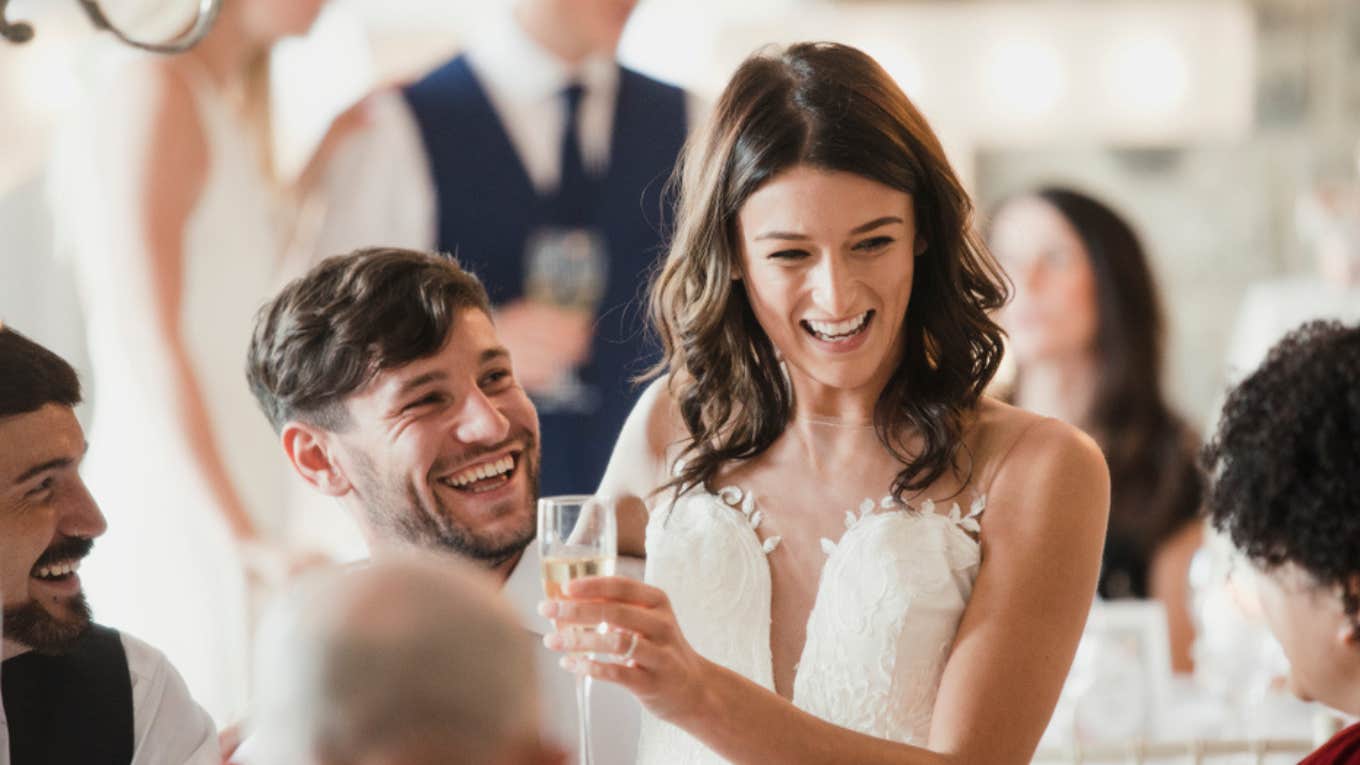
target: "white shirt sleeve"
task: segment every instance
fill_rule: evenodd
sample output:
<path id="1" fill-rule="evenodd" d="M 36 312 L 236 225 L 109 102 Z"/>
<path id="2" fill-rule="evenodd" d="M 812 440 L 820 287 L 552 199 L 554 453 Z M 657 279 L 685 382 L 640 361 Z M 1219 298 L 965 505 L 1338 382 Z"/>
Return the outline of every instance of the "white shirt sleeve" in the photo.
<path id="1" fill-rule="evenodd" d="M 429 250 L 436 245 L 435 193 L 423 140 L 411 110 L 398 90 L 381 90 L 366 99 L 366 123 L 338 147 L 325 170 L 313 202 L 320 208 L 315 233 L 309 250 L 315 260 L 369 246 L 385 246 Z"/>
<path id="2" fill-rule="evenodd" d="M 215 726 L 206 711 L 193 700 L 182 677 L 160 651 L 132 636 L 121 634 L 122 642 L 127 658 L 133 696 L 134 750 L 132 765 L 218 765 L 221 759 Z"/>

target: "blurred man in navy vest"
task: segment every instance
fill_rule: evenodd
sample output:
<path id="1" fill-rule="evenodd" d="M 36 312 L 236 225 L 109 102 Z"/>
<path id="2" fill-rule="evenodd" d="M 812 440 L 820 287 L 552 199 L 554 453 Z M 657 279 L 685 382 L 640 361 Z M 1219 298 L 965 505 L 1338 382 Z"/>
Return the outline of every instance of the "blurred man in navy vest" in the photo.
<path id="1" fill-rule="evenodd" d="M 82 396 L 76 374 L 68 363 L 20 334 L 0 325 L 0 592 L 3 596 L 3 662 L 0 667 L 3 708 L 0 712 L 0 763 L 81 763 L 87 765 L 174 763 L 206 764 L 220 761 L 213 721 L 191 698 L 182 679 L 159 651 L 134 638 L 93 623 L 76 571 L 107 523 L 79 477 L 78 468 L 87 444 L 73 409 Z"/>
<path id="2" fill-rule="evenodd" d="M 533 398 L 542 423 L 543 494 L 593 491 L 638 391 L 630 381 L 656 358 L 644 342 L 644 291 L 649 266 L 663 254 L 663 234 L 672 213 L 662 194 L 695 110 L 683 91 L 618 65 L 614 53 L 637 0 L 516 0 L 510 13 L 471 40 L 468 50 L 404 89 L 377 93 L 356 109 L 363 117 L 338 120 L 354 133 L 341 141 L 322 182 L 328 206 L 315 249 L 324 254 L 379 244 L 451 252 L 484 281 L 495 307 L 497 331 L 515 358 L 517 375 Z"/>

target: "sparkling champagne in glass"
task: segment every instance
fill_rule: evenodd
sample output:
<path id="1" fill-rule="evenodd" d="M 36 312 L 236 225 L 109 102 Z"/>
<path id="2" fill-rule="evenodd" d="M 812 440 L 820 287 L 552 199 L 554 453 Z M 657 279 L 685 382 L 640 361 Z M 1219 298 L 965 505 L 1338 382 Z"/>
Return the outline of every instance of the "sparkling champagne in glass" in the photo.
<path id="1" fill-rule="evenodd" d="M 584 495 L 542 497 L 538 503 L 538 542 L 543 572 L 544 592 L 549 599 L 562 599 L 564 586 L 571 580 L 591 576 L 612 576 L 615 570 L 617 531 L 613 502 L 607 498 Z M 578 674 L 575 679 L 578 710 L 579 765 L 592 765 L 589 705 L 590 677 Z M 603 632 L 608 626 L 600 623 L 595 630 Z"/>

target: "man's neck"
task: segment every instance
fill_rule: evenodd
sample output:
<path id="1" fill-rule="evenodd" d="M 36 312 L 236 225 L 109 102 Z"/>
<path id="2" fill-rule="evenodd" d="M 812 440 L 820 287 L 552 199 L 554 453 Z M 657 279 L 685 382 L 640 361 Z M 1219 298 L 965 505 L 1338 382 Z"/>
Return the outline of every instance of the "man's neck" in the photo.
<path id="1" fill-rule="evenodd" d="M 559 60 L 569 69 L 576 69 L 593 53 L 589 45 L 566 33 L 543 14 L 534 11 L 522 4 L 515 7 L 513 14 L 515 23 L 533 42 Z"/>
<path id="2" fill-rule="evenodd" d="M 501 585 L 505 584 L 522 558 L 525 551 L 521 550 L 500 562 L 470 559 L 447 549 L 423 547 L 408 542 L 369 538 L 369 548 L 374 558 L 383 558 L 390 554 L 409 554 L 413 553 L 427 555 L 432 553 L 461 557 L 490 572 Z"/>
<path id="3" fill-rule="evenodd" d="M 493 574 L 502 585 L 508 580 L 523 556 L 522 550 L 510 558 L 498 564 L 493 565 L 490 569 Z"/>

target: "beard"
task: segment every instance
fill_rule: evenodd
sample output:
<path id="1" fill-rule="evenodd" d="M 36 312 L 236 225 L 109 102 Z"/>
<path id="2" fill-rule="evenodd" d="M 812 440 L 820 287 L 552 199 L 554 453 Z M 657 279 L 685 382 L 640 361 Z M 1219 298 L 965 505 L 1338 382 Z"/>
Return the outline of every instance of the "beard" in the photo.
<path id="1" fill-rule="evenodd" d="M 60 655 L 69 651 L 91 626 L 92 614 L 83 592 L 62 601 L 70 616 L 64 619 L 58 618 L 36 600 L 30 600 L 22 604 L 5 607 L 3 611 L 3 637 L 25 646 L 40 654 Z"/>
<path id="2" fill-rule="evenodd" d="M 83 592 L 53 602 L 55 607 L 66 610 L 66 617 L 59 617 L 35 598 L 19 604 L 5 606 L 3 610 L 3 622 L 0 626 L 4 638 L 19 643 L 41 654 L 56 655 L 66 653 L 91 626 L 92 620 L 90 608 Z M 63 537 L 45 551 L 34 564 L 33 572 L 61 561 L 78 561 L 84 559 L 92 550 L 93 540 L 85 537 Z"/>
<path id="3" fill-rule="evenodd" d="M 458 461 L 472 461 L 482 454 L 492 454 L 515 442 L 524 445 L 517 470 L 524 470 L 527 493 L 525 507 L 507 506 L 497 516 L 515 513 L 523 514 L 524 522 L 512 528 L 495 533 L 483 533 L 460 524 L 453 513 L 432 489 L 430 495 L 434 507 L 426 507 L 414 485 L 398 476 L 382 477 L 375 463 L 363 454 L 356 454 L 356 482 L 366 500 L 367 517 L 374 526 L 401 541 L 422 549 L 452 553 L 487 566 L 494 566 L 518 556 L 536 535 L 535 506 L 539 483 L 538 448 L 536 440 L 528 430 L 520 429 L 502 444 L 461 455 Z"/>

